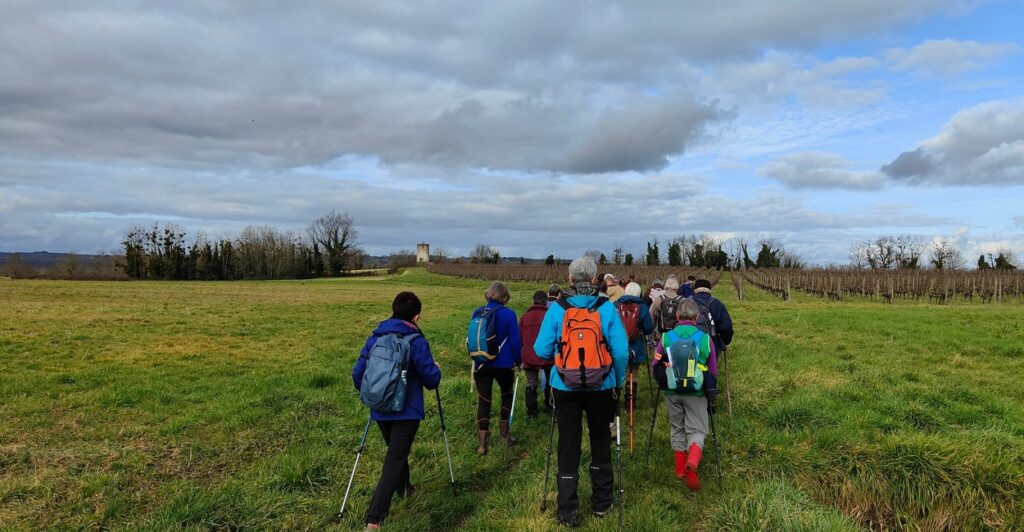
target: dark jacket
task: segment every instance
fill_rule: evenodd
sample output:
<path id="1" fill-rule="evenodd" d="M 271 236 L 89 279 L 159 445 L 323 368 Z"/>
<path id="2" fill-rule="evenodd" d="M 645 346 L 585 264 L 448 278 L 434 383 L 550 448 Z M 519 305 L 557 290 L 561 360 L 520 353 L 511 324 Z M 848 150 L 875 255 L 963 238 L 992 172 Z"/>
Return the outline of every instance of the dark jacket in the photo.
<path id="1" fill-rule="evenodd" d="M 393 318 L 382 321 L 367 340 L 353 369 L 352 375 L 355 388 L 360 389 L 369 354 L 379 337 L 395 333 L 403 335 L 422 334 L 411 342 L 410 364 L 407 373 L 407 387 L 405 409 L 401 412 L 394 414 L 382 414 L 375 411 L 370 412 L 372 419 L 377 421 L 390 420 L 422 420 L 424 416 L 424 401 L 423 388 L 434 389 L 439 385 L 441 377 L 440 369 L 436 366 L 430 350 L 429 344 L 420 331 L 414 324 L 398 319 Z"/>
<path id="2" fill-rule="evenodd" d="M 642 336 L 638 339 L 629 343 L 630 359 L 630 364 L 637 364 L 647 362 L 646 342 L 644 336 L 654 333 L 654 323 L 648 307 L 640 297 L 626 295 L 618 299 L 614 304 L 617 310 L 623 303 L 638 303 L 640 308 L 640 318 L 638 322 L 638 327 L 639 331 Z"/>
<path id="3" fill-rule="evenodd" d="M 476 366 L 478 367 L 501 368 L 512 368 L 522 362 L 522 342 L 517 317 L 514 311 L 495 301 L 489 301 L 486 308 L 498 308 L 494 313 L 497 340 L 500 346 L 499 353 L 495 359 Z M 480 306 L 474 313 L 484 308 Z"/>
<path id="4" fill-rule="evenodd" d="M 538 334 L 545 315 L 548 309 L 547 305 L 538 305 L 534 304 L 524 313 L 520 320 L 519 325 L 522 337 L 522 355 L 523 367 L 527 369 L 541 369 L 553 366 L 553 361 L 537 357 L 533 346 Z"/>
<path id="5" fill-rule="evenodd" d="M 732 320 L 724 304 L 716 298 L 706 289 L 698 289 L 692 298 L 701 306 L 708 308 L 715 323 L 717 333 L 717 337 L 714 338 L 716 346 L 716 352 L 720 353 L 725 351 L 727 345 L 731 343 L 734 333 Z"/>
<path id="6" fill-rule="evenodd" d="M 678 291 L 678 293 L 684 297 L 690 297 L 694 294 L 693 283 L 691 282 L 686 282 L 681 285 Z"/>

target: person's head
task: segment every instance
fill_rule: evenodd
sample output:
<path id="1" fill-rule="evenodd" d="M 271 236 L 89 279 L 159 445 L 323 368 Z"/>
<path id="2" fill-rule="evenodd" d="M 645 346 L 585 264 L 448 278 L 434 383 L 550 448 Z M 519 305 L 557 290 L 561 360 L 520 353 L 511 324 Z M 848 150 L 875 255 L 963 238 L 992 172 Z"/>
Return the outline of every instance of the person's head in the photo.
<path id="1" fill-rule="evenodd" d="M 696 281 L 696 277 L 692 275 L 688 275 L 690 276 L 687 276 L 687 282 L 692 283 L 695 281 Z"/>
<path id="2" fill-rule="evenodd" d="M 623 278 L 619 280 L 619 286 L 624 289 L 628 284 L 629 284 L 630 280 L 626 278 Z"/>
<path id="3" fill-rule="evenodd" d="M 607 286 L 610 286 L 618 284 L 618 281 L 614 274 L 610 273 L 606 273 L 603 278 Z"/>
<path id="4" fill-rule="evenodd" d="M 677 319 L 685 321 L 695 321 L 698 315 L 699 311 L 697 304 L 691 298 L 687 298 L 682 301 L 677 310 Z"/>
<path id="5" fill-rule="evenodd" d="M 547 294 L 549 298 L 557 298 L 561 295 L 562 291 L 560 287 L 557 283 L 554 283 L 549 286 Z"/>
<path id="6" fill-rule="evenodd" d="M 543 291 L 536 291 L 533 295 L 533 304 L 538 305 L 545 305 L 547 301 L 547 294 Z"/>
<path id="7" fill-rule="evenodd" d="M 484 296 L 489 301 L 494 301 L 504 305 L 510 300 L 510 294 L 508 288 L 501 281 L 494 281 L 485 292 Z"/>
<path id="8" fill-rule="evenodd" d="M 672 291 L 678 291 L 679 285 L 678 279 L 671 275 L 665 282 L 664 286 L 665 290 Z"/>
<path id="9" fill-rule="evenodd" d="M 576 259 L 571 262 L 568 269 L 569 277 L 569 281 L 571 285 L 575 285 L 579 283 L 593 283 L 597 274 L 597 266 L 593 258 L 587 256 L 583 256 Z"/>
<path id="10" fill-rule="evenodd" d="M 653 289 L 657 289 L 664 288 L 664 281 L 661 279 L 656 277 L 652 281 L 651 288 Z"/>
<path id="11" fill-rule="evenodd" d="M 640 285 L 634 282 L 629 282 L 625 288 L 625 294 L 629 296 L 639 297 L 641 294 L 641 289 Z"/>
<path id="12" fill-rule="evenodd" d="M 711 291 L 711 284 L 709 280 L 705 279 L 697 279 L 694 284 L 694 290 L 705 290 L 709 292 Z"/>
<path id="13" fill-rule="evenodd" d="M 422 307 L 419 298 L 412 292 L 405 291 L 397 294 L 392 304 L 392 318 L 414 323 L 418 321 Z"/>

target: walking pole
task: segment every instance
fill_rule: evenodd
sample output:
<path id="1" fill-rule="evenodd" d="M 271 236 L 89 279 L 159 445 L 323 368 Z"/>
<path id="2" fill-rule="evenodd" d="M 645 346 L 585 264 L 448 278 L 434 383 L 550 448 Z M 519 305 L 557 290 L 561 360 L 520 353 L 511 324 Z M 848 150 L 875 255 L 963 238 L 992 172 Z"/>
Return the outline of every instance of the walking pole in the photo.
<path id="1" fill-rule="evenodd" d="M 435 388 L 435 392 L 438 406 L 438 410 L 441 428 L 443 434 L 446 454 L 450 476 L 450 480 L 453 493 L 456 491 L 455 481 L 448 440 L 441 401 L 439 390 L 439 388 Z"/>
<path id="2" fill-rule="evenodd" d="M 636 390 L 634 386 L 636 380 L 635 377 L 635 372 L 631 369 L 629 373 L 629 381 L 628 385 L 630 391 L 628 408 L 629 412 L 629 425 L 630 451 L 631 455 L 635 452 L 634 442 L 634 422 L 635 398 Z"/>
<path id="3" fill-rule="evenodd" d="M 623 503 L 622 499 L 624 491 L 623 490 L 622 464 L 621 455 L 622 448 L 621 444 L 620 433 L 619 413 L 618 404 L 616 404 L 616 415 L 615 419 L 616 425 L 616 447 L 618 471 L 618 479 L 619 483 L 618 492 L 616 497 L 618 505 L 618 530 L 622 531 L 623 515 Z"/>
<path id="4" fill-rule="evenodd" d="M 714 410 L 709 400 L 708 405 L 708 411 L 712 434 L 712 441 L 714 446 L 715 462 L 719 492 L 722 490 L 722 481 L 719 444 L 714 419 Z"/>
<path id="5" fill-rule="evenodd" d="M 650 364 L 653 356 L 650 344 L 645 342 L 646 347 L 645 347 L 647 355 L 647 362 L 646 362 L 649 386 L 650 393 L 652 402 L 656 402 L 657 398 L 652 376 L 653 371 Z"/>
<path id="6" fill-rule="evenodd" d="M 729 375 L 726 369 L 727 354 L 728 350 L 727 348 L 723 348 L 722 355 L 723 353 L 723 372 L 726 378 L 724 383 L 726 392 L 727 404 L 730 420 L 733 419 L 733 409 L 731 397 L 731 388 L 728 384 L 727 380 Z"/>
<path id="7" fill-rule="evenodd" d="M 648 441 L 647 450 L 645 454 L 645 468 L 649 463 L 650 455 L 652 450 L 653 436 L 657 414 L 658 408 L 660 401 L 654 401 L 654 407 L 651 419 Z"/>
<path id="8" fill-rule="evenodd" d="M 365 424 L 360 443 L 350 477 L 338 515 L 339 519 L 343 518 L 350 492 L 361 455 L 364 449 L 365 443 L 372 417 L 370 417 Z"/>
<path id="9" fill-rule="evenodd" d="M 515 375 L 513 390 L 512 404 L 511 406 L 509 420 L 509 434 L 511 437 L 511 429 L 514 413 L 516 402 L 518 388 L 519 376 L 520 371 L 516 370 Z"/>
<path id="10" fill-rule="evenodd" d="M 549 435 L 549 443 L 547 453 L 542 501 L 540 508 L 542 512 L 546 510 L 547 506 L 547 489 L 553 444 L 553 430 L 555 422 L 555 413 L 557 406 L 552 407 Z"/>

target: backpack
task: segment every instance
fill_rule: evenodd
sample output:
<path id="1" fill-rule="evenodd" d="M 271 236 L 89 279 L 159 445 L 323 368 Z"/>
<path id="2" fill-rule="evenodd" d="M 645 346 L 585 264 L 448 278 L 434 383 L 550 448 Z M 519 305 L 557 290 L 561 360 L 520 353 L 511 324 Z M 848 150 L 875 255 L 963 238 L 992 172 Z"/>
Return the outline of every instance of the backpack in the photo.
<path id="1" fill-rule="evenodd" d="M 420 335 L 415 333 L 404 336 L 392 333 L 379 337 L 368 354 L 366 367 L 360 387 L 360 400 L 375 412 L 386 414 L 394 414 L 404 411 L 407 385 L 407 370 L 411 353 L 411 342 Z"/>
<path id="2" fill-rule="evenodd" d="M 599 297 L 594 303 L 587 307 L 572 307 L 565 299 L 557 302 L 566 311 L 563 319 L 561 340 L 559 344 L 559 352 L 555 360 L 555 368 L 565 385 L 572 390 L 591 390 L 598 389 L 612 369 L 612 359 L 603 335 L 601 319 L 598 308 L 606 302 L 606 298 Z"/>
<path id="3" fill-rule="evenodd" d="M 496 321 L 495 312 L 498 307 L 484 307 L 474 312 L 469 323 L 467 335 L 467 349 L 474 362 L 481 363 L 493 360 L 498 356 L 500 347 L 497 342 Z"/>
<path id="4" fill-rule="evenodd" d="M 678 320 L 677 315 L 677 310 L 685 297 L 678 295 L 670 299 L 665 295 L 662 299 L 659 316 L 659 328 L 663 331 L 668 331 L 673 329 Z"/>
<path id="5" fill-rule="evenodd" d="M 694 301 L 698 308 L 698 315 L 695 324 L 698 329 L 709 335 L 713 338 L 717 336 L 717 333 L 715 325 L 709 306 L 703 305 L 699 300 L 694 297 L 689 298 Z M 714 300 L 713 297 L 709 302 L 709 303 Z"/>
<path id="6" fill-rule="evenodd" d="M 630 301 L 617 305 L 619 314 L 630 343 L 640 339 L 640 331 L 639 324 L 641 311 L 639 303 Z"/>
<path id="7" fill-rule="evenodd" d="M 702 356 L 700 349 L 700 343 L 707 334 L 699 330 L 689 337 L 680 337 L 674 329 L 664 334 L 663 340 L 670 366 L 666 370 L 666 378 L 667 388 L 678 393 L 696 392 L 701 390 L 704 382 L 704 374 L 708 369 L 706 365 L 706 356 Z"/>

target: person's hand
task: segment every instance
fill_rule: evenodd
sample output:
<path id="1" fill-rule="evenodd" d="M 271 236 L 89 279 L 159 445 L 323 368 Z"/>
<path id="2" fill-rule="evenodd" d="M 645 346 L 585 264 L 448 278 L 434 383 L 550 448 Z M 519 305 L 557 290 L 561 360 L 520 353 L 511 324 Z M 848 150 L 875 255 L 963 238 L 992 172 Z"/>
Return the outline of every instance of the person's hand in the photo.
<path id="1" fill-rule="evenodd" d="M 435 367 L 438 367 L 436 368 L 441 369 L 439 364 L 435 359 L 434 363 Z"/>

